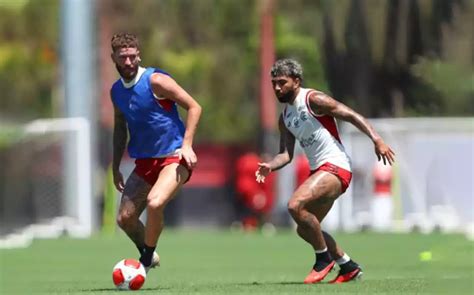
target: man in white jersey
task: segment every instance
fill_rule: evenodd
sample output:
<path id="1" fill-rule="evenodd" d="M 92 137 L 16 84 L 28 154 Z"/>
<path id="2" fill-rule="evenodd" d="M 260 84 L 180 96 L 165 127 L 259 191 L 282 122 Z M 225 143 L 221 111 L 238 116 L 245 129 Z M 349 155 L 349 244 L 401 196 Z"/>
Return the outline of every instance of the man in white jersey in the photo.
<path id="1" fill-rule="evenodd" d="M 373 142 L 378 160 L 383 160 L 384 164 L 393 164 L 395 156 L 394 152 L 383 140 L 364 117 L 348 107 L 320 91 L 301 87 L 303 72 L 301 65 L 290 58 L 276 61 L 271 70 L 272 85 L 279 102 L 285 104 L 285 108 L 279 119 L 280 139 L 280 152 L 271 161 L 264 163 L 260 163 L 256 173 L 257 182 L 264 182 L 266 176 L 270 173 L 283 167 L 293 159 L 295 141 L 298 140 L 306 155 L 310 164 L 311 172 L 307 180 L 297 188 L 288 203 L 288 210 L 297 224 L 297 234 L 312 246 L 316 255 L 316 260 L 312 269 L 303 282 L 309 284 L 321 282 L 334 267 L 336 263 L 341 267 L 339 273 L 330 283 L 341 283 L 354 280 L 362 275 L 362 268 L 355 262 L 340 248 L 329 234 L 321 230 L 320 224 L 331 208 L 334 202 L 348 187 L 352 177 L 350 159 L 346 154 L 339 135 L 335 119 L 343 120 L 351 123 L 368 136 Z"/>

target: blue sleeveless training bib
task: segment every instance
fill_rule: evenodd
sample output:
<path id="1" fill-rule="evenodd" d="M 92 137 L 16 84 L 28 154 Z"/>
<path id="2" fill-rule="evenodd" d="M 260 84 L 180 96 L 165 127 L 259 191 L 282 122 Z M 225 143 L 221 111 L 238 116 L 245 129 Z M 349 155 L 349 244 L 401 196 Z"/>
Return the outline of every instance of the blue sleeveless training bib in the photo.
<path id="1" fill-rule="evenodd" d="M 154 73 L 158 73 L 169 74 L 159 69 L 151 68 L 147 68 L 135 85 L 127 89 L 119 78 L 113 85 L 111 91 L 111 95 L 113 103 L 125 116 L 129 130 L 130 138 L 128 145 L 128 151 L 131 158 L 153 158 L 162 157 L 174 153 L 175 150 L 181 148 L 185 129 L 184 125 L 178 114 L 176 103 L 168 99 L 157 99 L 153 94 L 150 81 L 150 76 Z"/>

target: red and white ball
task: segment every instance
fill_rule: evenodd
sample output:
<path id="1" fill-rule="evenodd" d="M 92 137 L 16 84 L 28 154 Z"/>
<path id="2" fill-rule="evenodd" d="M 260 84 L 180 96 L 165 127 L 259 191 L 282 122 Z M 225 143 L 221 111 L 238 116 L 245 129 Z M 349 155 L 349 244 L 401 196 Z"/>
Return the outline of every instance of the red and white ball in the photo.
<path id="1" fill-rule="evenodd" d="M 125 290 L 136 290 L 140 289 L 143 285 L 145 281 L 146 277 L 146 272 L 143 266 L 138 260 L 134 259 L 124 259 L 119 262 L 114 266 L 113 271 L 113 281 L 115 285 L 118 289 Z"/>

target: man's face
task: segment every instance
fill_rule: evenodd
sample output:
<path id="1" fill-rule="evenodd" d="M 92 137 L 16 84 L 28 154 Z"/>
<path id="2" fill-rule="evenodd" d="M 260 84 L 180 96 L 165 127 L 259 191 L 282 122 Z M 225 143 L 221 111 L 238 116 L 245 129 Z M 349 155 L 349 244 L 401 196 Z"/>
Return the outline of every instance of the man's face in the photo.
<path id="1" fill-rule="evenodd" d="M 140 60 L 139 55 L 139 49 L 131 47 L 126 48 L 122 48 L 118 49 L 112 53 L 112 59 L 116 66 L 117 70 L 123 79 L 128 80 L 132 79 L 136 76 L 138 69 Z"/>
<path id="2" fill-rule="evenodd" d="M 286 103 L 290 102 L 294 99 L 297 88 L 298 89 L 300 82 L 299 78 L 293 78 L 286 76 L 280 76 L 272 78 L 272 84 L 274 92 L 278 99 L 282 103 Z"/>

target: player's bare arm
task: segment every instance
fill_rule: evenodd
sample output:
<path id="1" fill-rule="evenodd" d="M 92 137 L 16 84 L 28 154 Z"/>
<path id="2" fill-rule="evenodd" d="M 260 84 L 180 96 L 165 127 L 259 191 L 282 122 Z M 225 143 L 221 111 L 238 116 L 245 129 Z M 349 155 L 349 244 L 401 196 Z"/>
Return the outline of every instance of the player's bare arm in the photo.
<path id="1" fill-rule="evenodd" d="M 193 140 L 202 111 L 201 107 L 191 96 L 170 77 L 166 75 L 158 73 L 156 73 L 151 76 L 151 83 L 153 91 L 157 97 L 164 97 L 175 101 L 178 105 L 187 110 L 186 129 L 183 140 L 183 143 L 181 151 L 181 155 L 185 160 L 190 168 L 194 168 L 197 163 L 197 158 L 192 148 Z"/>
<path id="2" fill-rule="evenodd" d="M 395 160 L 395 154 L 391 148 L 385 143 L 381 137 L 375 130 L 368 121 L 368 120 L 361 115 L 342 103 L 321 92 L 316 92 L 310 96 L 310 106 L 313 112 L 318 115 L 329 115 L 334 117 L 351 123 L 364 133 L 373 141 L 375 148 L 375 152 L 379 161 L 383 159 L 383 163 L 392 165 Z"/>
<path id="3" fill-rule="evenodd" d="M 283 120 L 281 115 L 279 120 L 280 140 L 280 144 L 279 153 L 270 161 L 266 163 L 260 163 L 257 171 L 256 172 L 256 178 L 257 182 L 264 182 L 266 176 L 273 171 L 280 169 L 289 163 L 290 163 L 293 158 L 294 152 L 295 141 L 295 137 L 291 133 L 286 127 Z"/>
<path id="4" fill-rule="evenodd" d="M 125 118 L 122 112 L 114 105 L 114 120 L 113 143 L 113 158 L 112 169 L 113 173 L 114 183 L 117 189 L 121 192 L 123 192 L 124 186 L 124 182 L 123 177 L 119 169 L 120 165 L 126 146 L 128 134 L 127 133 L 127 127 Z"/>

